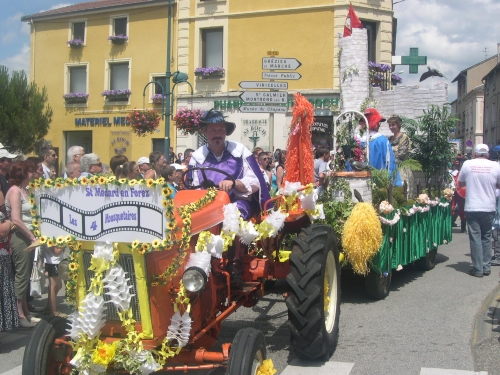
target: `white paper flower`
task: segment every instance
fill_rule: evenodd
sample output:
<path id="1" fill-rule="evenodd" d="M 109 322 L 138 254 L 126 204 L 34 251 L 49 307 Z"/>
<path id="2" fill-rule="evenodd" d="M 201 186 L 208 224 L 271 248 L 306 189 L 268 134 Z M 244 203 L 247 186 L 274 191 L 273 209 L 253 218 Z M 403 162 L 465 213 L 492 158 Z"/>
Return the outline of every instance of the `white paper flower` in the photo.
<path id="1" fill-rule="evenodd" d="M 204 251 L 200 252 L 190 253 L 188 262 L 187 263 L 185 267 L 185 269 L 187 269 L 191 267 L 197 267 L 203 270 L 208 278 L 211 268 L 211 255 L 208 251 Z"/>
<path id="2" fill-rule="evenodd" d="M 239 237 L 241 242 L 246 245 L 249 245 L 254 242 L 254 240 L 258 237 L 259 233 L 256 229 L 254 224 L 250 221 L 246 222 L 242 222 L 240 226 Z"/>
<path id="3" fill-rule="evenodd" d="M 191 319 L 188 312 L 186 312 L 181 316 L 179 312 L 175 312 L 171 320 L 171 324 L 168 328 L 167 335 L 167 340 L 177 340 L 179 346 L 184 347 L 188 343 L 191 327 Z"/>
<path id="4" fill-rule="evenodd" d="M 107 271 L 105 278 L 103 280 L 108 291 L 106 293 L 110 298 L 110 302 L 113 303 L 120 312 L 128 310 L 130 307 L 130 302 L 133 295 L 129 292 L 132 287 L 128 285 L 129 279 L 126 278 L 126 273 L 123 269 L 120 264 L 116 263 L 111 269 Z"/>
<path id="5" fill-rule="evenodd" d="M 299 190 L 302 186 L 300 182 L 293 182 L 285 181 L 285 186 L 281 189 L 280 190 L 280 194 L 287 196 L 297 194 L 298 188 Z"/>
<path id="6" fill-rule="evenodd" d="M 142 371 L 142 375 L 148 375 L 153 372 L 158 371 L 161 367 L 155 360 L 151 352 L 144 350 L 140 352 L 130 351 L 128 352 L 131 357 L 135 357 L 140 364 L 141 362 L 140 370 Z"/>
<path id="7" fill-rule="evenodd" d="M 224 242 L 221 236 L 219 235 L 212 235 L 212 240 L 211 242 L 207 244 L 207 249 L 213 257 L 220 259 L 222 256 Z"/>
<path id="8" fill-rule="evenodd" d="M 403 269 L 402 265 L 400 263 L 396 269 L 396 271 L 399 271 Z"/>
<path id="9" fill-rule="evenodd" d="M 312 217 L 313 220 L 318 220 L 316 219 L 324 220 L 325 218 L 324 209 L 323 204 L 317 204 L 316 207 L 317 214 L 313 214 Z"/>
<path id="10" fill-rule="evenodd" d="M 72 339 L 77 341 L 81 334 L 86 334 L 91 339 L 96 337 L 105 323 L 105 312 L 106 308 L 102 295 L 96 296 L 90 291 L 82 302 L 79 309 L 80 311 L 75 313 L 75 315 L 71 314 L 71 328 L 70 330 Z"/>
<path id="11" fill-rule="evenodd" d="M 94 250 L 93 257 L 96 258 L 103 258 L 105 261 L 110 262 L 114 261 L 113 252 L 113 247 L 112 243 L 108 242 L 97 241 L 94 246 Z"/>
<path id="12" fill-rule="evenodd" d="M 380 213 L 381 212 L 385 214 L 391 214 L 394 209 L 392 205 L 387 201 L 382 201 L 379 206 Z"/>
<path id="13" fill-rule="evenodd" d="M 281 228 L 283 227 L 287 214 L 283 213 L 279 211 L 273 211 L 270 215 L 269 214 L 265 220 L 265 221 L 272 226 L 274 230 L 270 237 L 275 237 Z"/>
<path id="14" fill-rule="evenodd" d="M 237 207 L 236 203 L 232 203 L 224 206 L 223 209 L 224 214 L 223 227 L 224 231 L 238 233 L 239 229 L 239 219 L 241 215 L 239 210 Z"/>
<path id="15" fill-rule="evenodd" d="M 316 208 L 316 202 L 318 198 L 318 193 L 317 189 L 315 189 L 309 194 L 304 194 L 302 190 L 300 193 L 299 198 L 301 202 L 301 205 L 304 210 L 315 210 Z"/>

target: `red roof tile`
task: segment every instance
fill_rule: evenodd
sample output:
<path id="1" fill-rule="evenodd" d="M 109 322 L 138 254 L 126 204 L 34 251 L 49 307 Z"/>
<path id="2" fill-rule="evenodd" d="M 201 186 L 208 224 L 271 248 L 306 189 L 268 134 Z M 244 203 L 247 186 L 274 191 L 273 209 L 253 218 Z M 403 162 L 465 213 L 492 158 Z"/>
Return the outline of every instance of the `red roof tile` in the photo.
<path id="1" fill-rule="evenodd" d="M 149 4 L 160 3 L 166 3 L 168 0 L 95 0 L 97 1 L 84 2 L 64 7 L 42 12 L 30 15 L 24 16 L 20 19 L 23 21 L 28 21 L 32 19 L 36 19 L 48 17 L 77 13 L 86 11 L 107 10 L 133 5 L 151 3 Z M 175 4 L 175 0 L 171 1 Z"/>

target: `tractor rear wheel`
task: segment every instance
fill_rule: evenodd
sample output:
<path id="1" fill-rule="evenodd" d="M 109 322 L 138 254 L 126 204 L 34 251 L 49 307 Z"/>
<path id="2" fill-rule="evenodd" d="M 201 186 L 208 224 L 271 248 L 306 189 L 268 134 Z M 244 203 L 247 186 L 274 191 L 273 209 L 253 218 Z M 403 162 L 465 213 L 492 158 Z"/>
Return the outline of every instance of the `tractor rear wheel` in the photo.
<path id="1" fill-rule="evenodd" d="M 437 249 L 433 249 L 428 252 L 425 257 L 423 257 L 415 261 L 415 264 L 421 269 L 425 271 L 427 271 L 431 270 L 435 267 L 436 261 Z"/>
<path id="2" fill-rule="evenodd" d="M 25 349 L 23 360 L 22 371 L 22 375 L 51 375 L 62 374 L 61 363 L 65 361 L 67 348 L 66 345 L 55 346 L 55 339 L 64 335 L 69 326 L 67 320 L 59 317 L 52 317 L 49 319 L 40 321 L 35 327 L 30 340 Z"/>
<path id="3" fill-rule="evenodd" d="M 286 302 L 288 309 L 288 323 L 291 334 L 291 345 L 298 356 L 305 359 L 328 359 L 334 353 L 338 340 L 340 308 L 340 269 L 339 254 L 333 228 L 327 225 L 312 225 L 301 232 L 293 241 L 292 252 L 290 258 L 290 272 L 286 279 L 288 283 L 288 295 Z"/>
<path id="4" fill-rule="evenodd" d="M 226 375 L 257 375 L 257 371 L 267 356 L 264 336 L 262 332 L 253 328 L 245 328 L 238 331 L 234 339 L 230 349 L 229 358 Z"/>
<path id="5" fill-rule="evenodd" d="M 381 300 L 385 298 L 389 295 L 390 291 L 391 279 L 391 273 L 386 273 L 385 275 L 382 273 L 378 273 L 374 270 L 371 267 L 369 273 L 365 277 L 365 285 L 368 295 L 372 298 L 376 300 Z"/>

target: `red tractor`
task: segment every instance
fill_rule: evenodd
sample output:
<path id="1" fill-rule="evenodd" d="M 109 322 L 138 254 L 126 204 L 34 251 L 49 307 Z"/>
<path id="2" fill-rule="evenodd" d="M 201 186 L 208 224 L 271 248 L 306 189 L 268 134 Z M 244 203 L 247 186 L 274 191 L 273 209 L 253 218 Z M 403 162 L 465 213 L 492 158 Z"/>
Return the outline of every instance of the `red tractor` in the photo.
<path id="1" fill-rule="evenodd" d="M 223 343 L 221 352 L 209 351 L 217 342 L 222 321 L 241 306 L 253 307 L 263 295 L 265 281 L 286 278 L 288 285 L 286 304 L 288 309 L 291 345 L 298 356 L 308 359 L 328 359 L 337 345 L 340 307 L 340 267 L 336 239 L 330 226 L 313 224 L 298 202 L 293 202 L 296 211 L 289 211 L 283 227 L 275 236 L 260 240 L 251 247 L 245 246 L 243 257 L 243 286 L 232 287 L 227 267 L 229 254 L 238 246 L 243 246 L 236 237 L 228 251 L 222 253 L 222 258 L 211 257 L 208 275 L 196 267 L 184 268 L 189 257 L 179 257 L 183 250 L 177 245 L 167 251 L 155 251 L 144 254 L 141 260 L 123 244 L 117 246 L 120 256 L 117 262 L 128 274 L 128 282 L 133 296 L 131 300 L 132 326 L 137 335 L 134 343 L 119 316 L 119 310 L 109 305 L 97 336 L 98 344 L 85 342 L 76 346 L 68 334 L 68 320 L 57 317 L 42 320 L 36 327 L 24 354 L 23 374 L 58 375 L 72 373 L 73 367 L 71 361 L 82 347 L 90 353 L 89 374 L 92 373 L 93 357 L 105 353 L 112 343 L 123 342 L 115 348 L 114 356 L 125 356 L 124 348 L 141 348 L 160 364 L 167 331 L 175 311 L 185 309 L 185 304 L 179 302 L 181 280 L 187 292 L 181 298 L 189 298 L 189 313 L 192 323 L 185 345 L 181 347 L 175 339 L 169 341 L 168 358 L 160 369 L 164 371 L 213 369 L 226 366 L 228 375 L 256 374 L 266 357 L 266 348 L 263 333 L 253 328 L 244 328 L 238 331 L 232 343 Z M 199 210 L 192 212 L 190 219 L 190 238 L 188 255 L 194 253 L 200 233 L 221 234 L 224 217 L 223 207 L 230 203 L 226 192 L 213 192 L 214 199 Z M 210 192 L 201 190 L 180 190 L 173 200 L 176 224 L 179 228 L 183 227 L 182 209 L 207 197 Z M 84 295 L 92 286 L 92 277 L 96 273 L 89 268 L 93 252 L 90 243 L 84 243 L 80 256 L 84 268 L 76 294 Z M 153 275 L 159 275 L 176 263 L 179 272 L 162 284 L 151 282 Z M 108 373 L 132 373 L 131 369 L 110 360 L 104 367 Z M 276 207 L 285 204 L 285 197 L 279 196 L 272 200 Z M 280 261 L 280 252 L 290 251 L 289 260 Z M 150 373 L 141 368 L 135 368 L 134 373 Z M 256 222 L 261 222 L 267 217 L 263 215 Z"/>

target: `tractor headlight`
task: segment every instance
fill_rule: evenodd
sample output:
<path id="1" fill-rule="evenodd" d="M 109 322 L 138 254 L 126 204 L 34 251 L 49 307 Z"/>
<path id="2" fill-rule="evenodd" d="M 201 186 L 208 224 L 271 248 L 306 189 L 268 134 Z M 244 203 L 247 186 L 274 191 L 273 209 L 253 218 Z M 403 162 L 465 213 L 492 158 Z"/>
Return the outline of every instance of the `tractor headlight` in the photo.
<path id="1" fill-rule="evenodd" d="M 184 286 L 188 291 L 193 292 L 197 292 L 203 289 L 207 282 L 207 276 L 205 272 L 201 268 L 197 267 L 191 267 L 186 269 L 182 277 L 182 281 Z"/>

